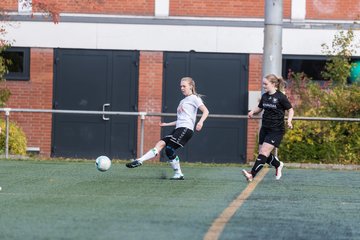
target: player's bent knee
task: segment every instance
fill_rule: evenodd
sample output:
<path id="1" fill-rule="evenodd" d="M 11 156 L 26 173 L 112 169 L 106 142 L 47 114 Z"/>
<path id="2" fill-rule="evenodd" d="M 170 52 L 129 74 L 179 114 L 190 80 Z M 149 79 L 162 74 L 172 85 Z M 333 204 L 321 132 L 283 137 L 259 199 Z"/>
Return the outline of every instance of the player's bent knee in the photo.
<path id="1" fill-rule="evenodd" d="M 262 155 L 266 157 L 269 157 L 271 152 L 267 152 L 263 151 L 265 152 L 259 152 L 259 155 Z"/>
<path id="2" fill-rule="evenodd" d="M 172 160 L 176 157 L 175 153 L 175 149 L 169 146 L 166 146 L 165 152 L 167 157 L 171 160 Z"/>
<path id="3" fill-rule="evenodd" d="M 155 147 L 158 151 L 159 152 L 165 147 L 166 143 L 162 140 L 160 140 L 155 146 Z"/>

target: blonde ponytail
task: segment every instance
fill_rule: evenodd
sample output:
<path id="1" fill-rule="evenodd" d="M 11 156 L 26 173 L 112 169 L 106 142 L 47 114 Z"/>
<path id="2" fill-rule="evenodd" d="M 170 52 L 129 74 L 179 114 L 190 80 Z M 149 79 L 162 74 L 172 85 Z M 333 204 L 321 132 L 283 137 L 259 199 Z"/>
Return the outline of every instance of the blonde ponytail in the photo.
<path id="1" fill-rule="evenodd" d="M 190 85 L 192 93 L 197 96 L 200 97 L 204 96 L 196 92 L 196 88 L 195 81 L 190 77 L 184 77 L 180 80 L 183 81 L 189 82 L 187 83 Z"/>
<path id="2" fill-rule="evenodd" d="M 285 88 L 286 84 L 285 80 L 281 77 L 278 77 L 274 74 L 269 74 L 264 77 L 270 82 L 276 85 L 274 86 L 280 91 L 284 93 L 285 93 Z"/>

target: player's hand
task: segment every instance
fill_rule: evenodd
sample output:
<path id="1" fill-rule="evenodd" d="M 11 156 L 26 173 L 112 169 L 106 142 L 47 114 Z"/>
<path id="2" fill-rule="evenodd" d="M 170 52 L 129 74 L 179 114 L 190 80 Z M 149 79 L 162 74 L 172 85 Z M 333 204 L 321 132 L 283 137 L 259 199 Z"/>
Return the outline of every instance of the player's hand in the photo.
<path id="1" fill-rule="evenodd" d="M 293 126 L 291 121 L 288 121 L 287 124 L 289 129 L 293 129 Z"/>
<path id="2" fill-rule="evenodd" d="M 162 122 L 160 122 L 159 125 L 161 127 L 167 126 L 167 124 Z"/>
<path id="3" fill-rule="evenodd" d="M 248 113 L 248 117 L 251 118 L 253 117 L 254 113 L 255 112 L 251 111 Z"/>
<path id="4" fill-rule="evenodd" d="M 199 122 L 198 122 L 196 126 L 196 130 L 199 131 L 202 129 L 203 125 L 203 123 Z"/>

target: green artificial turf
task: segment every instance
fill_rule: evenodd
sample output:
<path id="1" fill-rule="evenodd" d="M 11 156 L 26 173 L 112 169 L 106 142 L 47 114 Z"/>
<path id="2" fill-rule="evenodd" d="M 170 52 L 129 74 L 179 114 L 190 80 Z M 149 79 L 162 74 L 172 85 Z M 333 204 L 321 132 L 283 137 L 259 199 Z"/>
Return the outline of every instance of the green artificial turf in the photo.
<path id="1" fill-rule="evenodd" d="M 240 176 L 239 167 L 207 167 L 195 166 L 182 168 L 187 180 L 181 181 L 169 180 L 173 173 L 169 166 L 162 164 L 147 164 L 135 169 L 127 169 L 124 164 L 114 163 L 108 172 L 100 172 L 96 170 L 93 162 L 25 161 L 2 161 L 0 163 L 0 185 L 3 189 L 0 193 L 0 239 L 158 239 L 202 239 L 213 220 L 247 185 Z"/>
<path id="2" fill-rule="evenodd" d="M 239 210 L 227 225 L 221 239 L 317 239 L 335 240 L 342 239 L 360 239 L 360 172 L 354 171 L 323 170 L 285 169 L 283 179 L 278 182 L 271 181 L 272 175 L 270 171 L 265 178 L 242 207 Z"/>
<path id="3" fill-rule="evenodd" d="M 246 188 L 247 184 L 240 173 L 241 165 L 218 165 L 184 164 L 183 169 L 186 180 L 182 181 L 169 180 L 173 173 L 169 166 L 162 164 L 145 164 L 139 168 L 127 169 L 123 163 L 114 162 L 110 170 L 103 173 L 95 169 L 94 161 L 75 162 L 54 160 L 45 161 L 23 160 L 0 160 L 0 230 L 0 239 L 87 239 L 157 239 L 186 240 L 202 239 L 216 217 Z M 313 169 L 285 169 L 283 179 L 279 181 L 274 181 L 274 168 L 269 172 L 227 224 L 219 239 L 359 239 L 360 233 L 360 171 L 317 170 Z"/>

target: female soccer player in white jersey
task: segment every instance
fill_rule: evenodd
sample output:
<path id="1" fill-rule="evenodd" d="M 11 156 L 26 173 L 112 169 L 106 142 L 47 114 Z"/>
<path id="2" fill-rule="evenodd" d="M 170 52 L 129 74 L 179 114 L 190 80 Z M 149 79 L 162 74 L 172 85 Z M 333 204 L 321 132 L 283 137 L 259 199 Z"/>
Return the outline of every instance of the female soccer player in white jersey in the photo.
<path id="1" fill-rule="evenodd" d="M 195 87 L 195 83 L 193 79 L 189 77 L 182 78 L 180 83 L 181 91 L 185 97 L 185 98 L 181 100 L 177 109 L 177 121 L 166 123 L 160 123 L 160 127 L 169 126 L 175 126 L 175 129 L 169 134 L 156 143 L 155 147 L 151 149 L 141 157 L 125 165 L 129 168 L 134 168 L 142 165 L 144 161 L 148 160 L 158 155 L 159 152 L 165 147 L 165 151 L 166 155 L 169 159 L 170 164 L 176 174 L 170 179 L 177 180 L 184 180 L 184 176 L 181 170 L 179 158 L 175 153 L 176 149 L 184 146 L 191 138 L 193 134 L 194 128 L 199 132 L 202 128 L 204 122 L 208 116 L 209 112 L 207 108 L 204 104 L 200 96 L 196 91 Z M 202 113 L 202 115 L 195 128 L 196 116 L 199 108 Z"/>
<path id="2" fill-rule="evenodd" d="M 293 128 L 292 124 L 292 120 L 294 113 L 292 106 L 285 94 L 283 92 L 285 85 L 285 81 L 280 77 L 273 74 L 268 74 L 263 80 L 263 87 L 265 92 L 262 96 L 259 105 L 249 112 L 248 115 L 250 118 L 264 110 L 262 118 L 262 124 L 259 135 L 259 154 L 250 172 L 243 170 L 243 174 L 250 183 L 256 175 L 262 168 L 265 163 L 274 166 L 276 170 L 275 179 L 280 180 L 282 173 L 283 163 L 275 156 L 271 154 L 272 150 L 280 145 L 282 139 L 285 133 L 284 119 L 286 109 L 288 112 L 287 126 L 291 129 Z"/>

